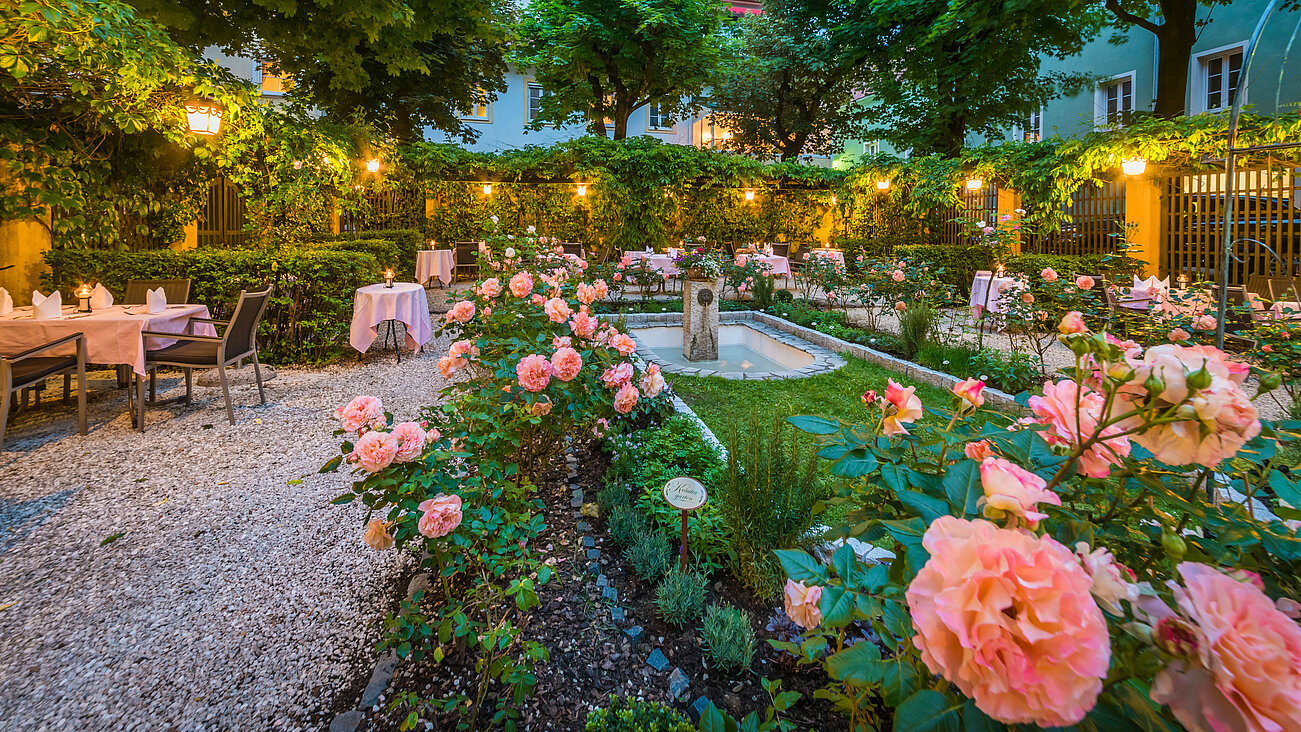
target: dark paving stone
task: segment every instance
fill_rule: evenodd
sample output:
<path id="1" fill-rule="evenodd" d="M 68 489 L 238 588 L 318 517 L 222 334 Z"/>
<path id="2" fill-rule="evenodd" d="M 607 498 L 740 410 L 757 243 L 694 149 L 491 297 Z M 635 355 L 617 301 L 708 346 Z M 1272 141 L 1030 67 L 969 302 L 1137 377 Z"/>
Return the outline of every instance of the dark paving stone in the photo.
<path id="1" fill-rule="evenodd" d="M 635 643 L 640 641 L 644 633 L 644 631 L 642 627 L 638 625 L 629 628 L 624 631 L 631 641 Z"/>
<path id="2" fill-rule="evenodd" d="M 710 704 L 710 700 L 706 697 L 702 695 L 693 702 L 688 709 L 688 714 L 694 724 L 699 724 L 701 717 Z"/>
<path id="3" fill-rule="evenodd" d="M 671 699 L 676 700 L 680 697 L 685 695 L 688 690 L 690 685 L 690 681 L 686 674 L 679 668 L 674 668 L 669 677 L 669 694 Z"/>
<path id="4" fill-rule="evenodd" d="M 668 660 L 661 650 L 656 647 L 649 655 L 647 659 L 648 664 L 657 671 L 663 672 L 670 665 Z"/>

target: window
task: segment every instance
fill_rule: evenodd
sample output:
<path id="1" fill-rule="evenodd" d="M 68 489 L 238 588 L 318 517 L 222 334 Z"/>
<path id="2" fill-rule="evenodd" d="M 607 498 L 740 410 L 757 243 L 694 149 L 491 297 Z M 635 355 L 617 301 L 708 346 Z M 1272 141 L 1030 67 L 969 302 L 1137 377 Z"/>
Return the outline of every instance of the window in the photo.
<path id="1" fill-rule="evenodd" d="M 1243 61 L 1243 46 L 1239 44 L 1233 46 L 1209 51 L 1197 57 L 1198 71 L 1194 78 L 1193 104 L 1197 111 L 1215 111 L 1229 108 L 1233 105 Z"/>
<path id="2" fill-rule="evenodd" d="M 477 88 L 474 94 L 474 101 L 469 109 L 462 111 L 461 118 L 466 121 L 491 122 L 491 108 L 485 89 Z"/>
<path id="3" fill-rule="evenodd" d="M 272 73 L 273 63 L 266 61 L 257 61 L 255 65 L 254 81 L 259 84 L 261 93 L 265 95 L 272 95 L 281 96 L 291 91 L 293 87 L 293 78 L 287 74 L 280 74 Z"/>
<path id="4" fill-rule="evenodd" d="M 541 112 L 541 104 L 543 96 L 549 96 L 553 92 L 545 91 L 541 85 L 530 82 L 527 86 L 527 121 L 531 122 L 537 118 Z"/>
<path id="5" fill-rule="evenodd" d="M 1095 123 L 1101 126 L 1114 126 L 1126 124 L 1134 109 L 1134 86 L 1135 72 L 1131 71 L 1103 82 L 1098 86 L 1095 96 Z"/>
<path id="6" fill-rule="evenodd" d="M 1013 140 L 1029 142 L 1040 142 L 1043 138 L 1043 110 L 1041 108 L 1027 114 L 1022 120 L 1013 127 Z"/>
<path id="7" fill-rule="evenodd" d="M 674 127 L 674 121 L 661 108 L 659 104 L 651 104 L 648 109 L 648 130 L 655 131 L 671 132 Z"/>

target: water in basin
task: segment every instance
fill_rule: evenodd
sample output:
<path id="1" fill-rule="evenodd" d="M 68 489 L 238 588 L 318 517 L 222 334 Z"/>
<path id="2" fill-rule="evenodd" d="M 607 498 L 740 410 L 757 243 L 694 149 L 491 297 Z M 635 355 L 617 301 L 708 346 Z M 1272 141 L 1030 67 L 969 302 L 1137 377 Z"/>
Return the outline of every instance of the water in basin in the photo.
<path id="1" fill-rule="evenodd" d="M 807 352 L 779 341 L 746 325 L 722 325 L 719 331 L 719 356 L 718 360 L 692 361 L 685 358 L 682 346 L 682 328 L 677 326 L 641 328 L 631 330 L 632 335 L 649 348 L 657 357 L 670 364 L 710 371 L 726 372 L 775 373 L 795 370 L 812 364 L 815 358 Z"/>

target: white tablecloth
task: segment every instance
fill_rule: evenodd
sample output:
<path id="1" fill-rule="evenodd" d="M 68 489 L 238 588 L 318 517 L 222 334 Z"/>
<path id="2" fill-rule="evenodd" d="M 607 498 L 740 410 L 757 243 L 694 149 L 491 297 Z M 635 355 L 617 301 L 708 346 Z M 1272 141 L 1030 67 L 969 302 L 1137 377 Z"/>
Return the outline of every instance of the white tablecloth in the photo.
<path id="1" fill-rule="evenodd" d="M 207 306 L 196 304 L 169 305 L 162 313 L 149 314 L 145 305 L 118 305 L 96 310 L 88 315 L 75 313 L 75 306 L 64 307 L 62 317 L 39 320 L 33 319 L 31 306 L 16 308 L 9 314 L 0 317 L 0 354 L 12 355 L 79 332 L 85 334 L 87 363 L 114 365 L 130 365 L 137 374 L 144 375 L 145 351 L 163 348 L 177 342 L 171 339 L 150 339 L 146 344 L 140 333 L 146 331 L 184 333 L 191 318 L 211 318 Z M 214 336 L 216 332 L 212 324 L 198 323 L 188 334 Z M 76 347 L 70 344 L 63 348 L 38 354 L 42 356 L 73 355 Z"/>
<path id="2" fill-rule="evenodd" d="M 736 259 L 736 264 L 740 266 L 750 259 L 765 262 L 769 264 L 771 273 L 775 275 L 782 276 L 790 274 L 789 261 L 787 257 L 772 255 L 739 254 Z"/>
<path id="3" fill-rule="evenodd" d="M 1008 308 L 1007 302 L 1000 294 L 1004 287 L 1011 288 L 1017 281 L 1011 277 L 978 276 L 973 279 L 969 301 L 971 307 L 980 306 L 994 312 L 1006 312 Z"/>
<path id="4" fill-rule="evenodd" d="M 358 288 L 355 293 L 354 310 L 350 331 L 350 344 L 358 351 L 365 352 L 378 336 L 379 325 L 387 320 L 398 320 L 406 326 L 406 345 L 411 348 L 421 346 L 430 339 L 433 330 L 423 286 L 415 283 L 395 283 L 391 289 L 381 283 Z"/>
<path id="5" fill-rule="evenodd" d="M 451 281 L 455 266 L 454 250 L 419 250 L 417 254 L 415 273 L 417 284 L 426 285 L 432 278 L 437 277 L 445 286 Z"/>
<path id="6" fill-rule="evenodd" d="M 651 268 L 672 275 L 680 273 L 674 262 L 674 258 L 666 254 L 649 254 L 643 251 L 627 251 L 623 254 L 635 264 L 643 259 L 647 259 Z"/>
<path id="7" fill-rule="evenodd" d="M 816 257 L 822 257 L 832 259 L 843 267 L 845 263 L 843 252 L 839 250 L 827 248 L 814 248 L 806 251 L 807 258 Z"/>

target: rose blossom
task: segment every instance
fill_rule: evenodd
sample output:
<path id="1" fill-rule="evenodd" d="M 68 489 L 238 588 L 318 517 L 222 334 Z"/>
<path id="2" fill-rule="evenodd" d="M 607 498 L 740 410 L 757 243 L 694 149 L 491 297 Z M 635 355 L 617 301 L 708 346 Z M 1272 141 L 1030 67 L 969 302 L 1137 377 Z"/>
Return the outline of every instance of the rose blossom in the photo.
<path id="1" fill-rule="evenodd" d="M 992 444 L 989 440 L 980 440 L 978 441 L 969 442 L 964 445 L 964 453 L 967 458 L 980 462 L 989 457 L 993 457 L 997 456 Z"/>
<path id="2" fill-rule="evenodd" d="M 449 356 L 454 359 L 460 359 L 464 360 L 473 357 L 479 357 L 480 351 L 474 341 L 464 339 L 453 343 L 449 348 Z M 463 367 L 463 364 L 457 367 Z"/>
<path id="3" fill-rule="evenodd" d="M 534 285 L 532 277 L 528 272 L 520 271 L 510 278 L 508 285 L 510 290 L 513 295 L 519 298 L 524 298 L 532 292 Z"/>
<path id="4" fill-rule="evenodd" d="M 626 334 L 617 334 L 611 339 L 610 344 L 620 353 L 624 355 L 628 355 L 636 351 L 637 347 L 635 342 L 631 337 Z"/>
<path id="5" fill-rule="evenodd" d="M 1042 395 L 1030 396 L 1028 404 L 1040 423 L 1051 427 L 1041 434 L 1049 444 L 1074 447 L 1098 436 L 1105 400 L 1102 395 L 1085 388 L 1070 380 L 1055 382 L 1045 382 Z M 1102 440 L 1094 444 L 1080 456 L 1078 468 L 1086 476 L 1100 478 L 1108 476 L 1112 465 L 1119 465 L 1122 458 L 1131 454 L 1130 437 L 1119 435 L 1123 430 L 1117 425 L 1110 425 L 1101 431 Z"/>
<path id="6" fill-rule="evenodd" d="M 572 346 L 572 339 L 568 336 L 554 336 L 552 340 L 552 345 L 553 349 L 558 350 L 564 348 L 568 348 Z"/>
<path id="7" fill-rule="evenodd" d="M 796 623 L 807 630 L 816 629 L 821 623 L 820 600 L 823 588 L 817 585 L 810 587 L 788 578 L 784 590 L 784 608 L 788 616 Z"/>
<path id="8" fill-rule="evenodd" d="M 394 458 L 395 462 L 409 462 L 419 457 L 424 449 L 428 435 L 418 422 L 403 422 L 394 426 L 392 433 L 398 444 Z"/>
<path id="9" fill-rule="evenodd" d="M 1069 311 L 1062 319 L 1058 327 L 1059 332 L 1063 334 L 1074 334 L 1086 332 L 1088 329 L 1083 319 L 1082 313 L 1078 311 Z"/>
<path id="10" fill-rule="evenodd" d="M 609 293 L 608 284 L 602 279 L 597 279 L 592 285 L 593 290 L 596 300 L 603 300 Z"/>
<path id="11" fill-rule="evenodd" d="M 638 389 L 630 383 L 625 383 L 618 391 L 615 396 L 614 403 L 614 407 L 617 412 L 621 414 L 627 414 L 632 411 L 638 401 L 639 395 Z"/>
<path id="12" fill-rule="evenodd" d="M 1124 610 L 1121 601 L 1137 602 L 1139 598 L 1139 590 L 1137 585 L 1133 584 L 1133 573 L 1115 562 L 1111 553 L 1105 548 L 1100 547 L 1091 551 L 1087 542 L 1078 542 L 1075 546 L 1077 555 L 1092 580 L 1091 592 L 1101 607 L 1116 616 L 1124 616 Z"/>
<path id="13" fill-rule="evenodd" d="M 984 402 L 983 391 L 985 384 L 982 380 L 968 378 L 954 385 L 951 392 L 962 400 L 959 411 L 966 411 L 968 407 L 977 408 L 981 407 Z"/>
<path id="14" fill-rule="evenodd" d="M 546 301 L 544 305 L 544 311 L 553 323 L 562 323 L 569 319 L 572 312 L 567 302 L 559 298 L 553 298 Z"/>
<path id="15" fill-rule="evenodd" d="M 1185 585 L 1175 588 L 1176 605 L 1194 626 L 1194 637 L 1184 644 L 1188 660 L 1176 660 L 1155 676 L 1150 696 L 1159 703 L 1169 704 L 1176 718 L 1189 730 L 1225 730 L 1259 732 L 1301 729 L 1301 628 L 1281 611 L 1260 589 L 1203 564 L 1184 562 L 1177 567 Z"/>
<path id="16" fill-rule="evenodd" d="M 905 388 L 889 378 L 884 397 L 885 401 L 890 405 L 887 409 L 887 414 L 883 421 L 883 432 L 888 436 L 905 435 L 909 434 L 904 425 L 913 422 L 923 416 L 923 411 L 920 399 L 914 395 L 915 386 Z"/>
<path id="17" fill-rule="evenodd" d="M 590 304 L 596 300 L 596 294 L 594 288 L 590 285 L 586 283 L 580 283 L 577 287 L 577 298 L 581 304 Z"/>
<path id="18" fill-rule="evenodd" d="M 544 416 L 550 413 L 553 405 L 549 399 L 544 397 L 536 402 L 529 408 L 529 413 L 534 416 Z"/>
<path id="19" fill-rule="evenodd" d="M 517 379 L 520 385 L 531 392 L 539 392 L 546 388 L 550 380 L 552 370 L 551 365 L 545 357 L 537 354 L 531 354 L 523 358 L 516 366 Z"/>
<path id="20" fill-rule="evenodd" d="M 570 327 L 573 333 L 579 337 L 588 338 L 599 328 L 600 324 L 598 319 L 586 313 L 581 312 L 572 316 L 570 323 Z"/>
<path id="21" fill-rule="evenodd" d="M 1022 302 L 1026 304 L 1032 304 L 1035 300 L 1034 295 L 1029 292 L 1024 292 L 1021 296 Z"/>
<path id="22" fill-rule="evenodd" d="M 593 428 L 593 436 L 599 438 L 609 432 L 609 420 L 605 418 L 601 418 L 595 421 Z"/>
<path id="23" fill-rule="evenodd" d="M 1051 268 L 1046 268 L 1041 271 L 1041 278 L 1046 282 L 1052 283 L 1058 281 L 1059 277 L 1057 273 Z"/>
<path id="24" fill-rule="evenodd" d="M 625 362 L 606 369 L 600 378 L 607 388 L 616 389 L 630 382 L 633 376 L 633 367 L 631 363 Z"/>
<path id="25" fill-rule="evenodd" d="M 660 367 L 653 363 L 648 365 L 639 383 L 642 393 L 649 398 L 656 398 L 665 386 L 666 383 L 661 373 Z"/>
<path id="26" fill-rule="evenodd" d="M 356 397 L 347 404 L 336 409 L 334 413 L 335 418 L 340 419 L 344 430 L 348 432 L 358 431 L 361 427 L 382 425 L 385 421 L 382 403 L 378 397 L 361 395 Z"/>
<path id="27" fill-rule="evenodd" d="M 1038 502 L 1061 506 L 1060 498 L 1053 492 L 1048 490 L 1044 479 L 1005 459 L 991 456 L 984 459 L 980 465 L 980 475 L 984 496 L 979 502 L 985 506 L 985 514 L 991 518 L 1000 518 L 1005 513 L 1024 519 L 1032 529 L 1048 515 L 1036 510 Z"/>
<path id="28" fill-rule="evenodd" d="M 1094 279 L 1087 275 L 1081 275 L 1076 278 L 1075 283 L 1078 288 L 1086 291 L 1091 289 L 1094 287 L 1095 283 Z"/>
<path id="29" fill-rule="evenodd" d="M 900 270 L 896 269 L 891 274 L 892 279 L 896 282 L 903 282 L 906 277 L 904 273 Z"/>
<path id="30" fill-rule="evenodd" d="M 449 356 L 444 356 L 439 358 L 436 365 L 438 369 L 444 378 L 449 378 L 459 369 L 458 361 L 464 361 L 464 359 L 455 359 Z"/>
<path id="31" fill-rule="evenodd" d="M 445 318 L 448 323 L 454 321 L 462 323 L 468 322 L 475 315 L 475 306 L 473 302 L 467 300 L 463 300 L 456 303 L 451 310 L 447 312 Z"/>
<path id="32" fill-rule="evenodd" d="M 1055 727 L 1077 724 L 1095 705 L 1109 667 L 1110 645 L 1106 620 L 1090 594 L 1092 582 L 1069 549 L 1050 537 L 997 527 L 989 521 L 940 516 L 926 530 L 922 544 L 931 556 L 905 592 L 916 634 L 912 639 L 928 669 L 952 683 L 987 715 L 1000 722 Z"/>
<path id="33" fill-rule="evenodd" d="M 907 310 L 907 305 L 902 301 L 897 301 L 894 307 L 897 312 L 902 313 Z"/>
<path id="34" fill-rule="evenodd" d="M 570 381 L 577 376 L 584 364 L 580 354 L 572 348 L 566 346 L 557 350 L 550 360 L 551 368 L 557 379 L 566 382 Z"/>
<path id="35" fill-rule="evenodd" d="M 448 534 L 459 526 L 462 520 L 462 501 L 461 496 L 440 494 L 433 498 L 423 501 L 418 505 L 418 509 L 423 513 L 418 522 L 418 529 L 421 534 L 430 538 L 438 538 Z"/>
<path id="36" fill-rule="evenodd" d="M 477 290 L 478 294 L 484 297 L 491 299 L 496 297 L 501 293 L 502 289 L 499 279 L 495 277 L 486 280 L 480 284 Z"/>
<path id="37" fill-rule="evenodd" d="M 355 460 L 365 471 L 373 473 L 388 467 L 393 461 L 398 449 L 398 441 L 392 433 L 373 430 L 361 436 L 355 444 L 353 452 L 349 458 Z"/>
<path id="38" fill-rule="evenodd" d="M 387 527 L 384 521 L 378 518 L 374 518 L 367 523 L 363 538 L 366 544 L 377 551 L 386 551 L 394 546 L 394 537 L 387 531 Z"/>
<path id="39" fill-rule="evenodd" d="M 1168 339 L 1173 342 L 1181 342 L 1189 340 L 1192 336 L 1186 330 L 1177 327 L 1168 332 Z"/>

